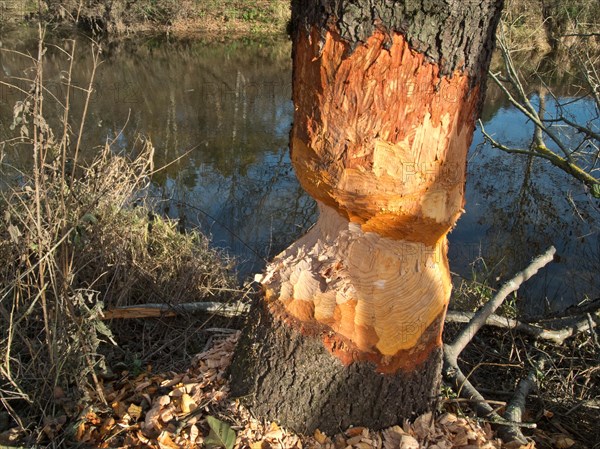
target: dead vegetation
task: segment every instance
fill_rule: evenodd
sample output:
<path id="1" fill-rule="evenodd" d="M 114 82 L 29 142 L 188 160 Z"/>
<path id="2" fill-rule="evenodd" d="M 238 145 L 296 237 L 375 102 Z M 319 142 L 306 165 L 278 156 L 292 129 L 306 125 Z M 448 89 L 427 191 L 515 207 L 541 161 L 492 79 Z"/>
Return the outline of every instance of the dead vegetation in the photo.
<path id="1" fill-rule="evenodd" d="M 123 352 L 134 351 L 131 363 L 142 357 L 152 361 L 151 353 L 143 353 L 144 343 L 137 340 L 149 331 L 125 324 L 107 326 L 103 320 L 103 311 L 108 308 L 157 301 L 167 304 L 205 300 L 224 301 L 231 296 L 235 283 L 230 272 L 231 262 L 209 246 L 208 239 L 197 232 L 181 233 L 175 223 L 154 215 L 143 199 L 153 173 L 153 146 L 141 138 L 127 155 L 116 153 L 111 141 L 98 149 L 92 162 L 81 160 L 80 138 L 86 118 L 87 104 L 81 117 L 71 117 L 68 100 L 75 89 L 83 90 L 90 98 L 93 80 L 86 86 L 71 85 L 71 64 L 64 77 L 66 97 L 59 99 L 48 94 L 43 83 L 45 46 L 44 29 L 40 26 L 37 56 L 24 56 L 30 60 L 33 74 L 21 100 L 15 104 L 13 120 L 14 138 L 1 143 L 15 151 L 29 151 L 33 162 L 31 173 L 20 172 L 15 181 L 1 191 L 0 244 L 0 375 L 1 431 L 15 427 L 24 432 L 30 444 L 43 442 L 49 436 L 48 429 L 69 417 L 94 393 L 101 403 L 105 402 L 101 379 L 111 371 L 106 364 L 107 344 L 123 343 L 117 354 L 124 360 Z M 198 339 L 199 324 L 189 333 L 190 323 L 180 319 L 177 325 L 163 324 L 152 340 L 152 345 L 161 344 L 160 338 L 176 342 L 183 360 L 189 355 L 184 334 Z M 63 108 L 61 129 L 53 130 L 45 119 L 44 108 L 53 109 L 55 103 Z M 98 64 L 99 46 L 92 42 L 91 49 Z M 3 169 L 10 169 L 10 156 L 5 156 Z M 51 444 L 60 445 L 62 436 L 57 433 Z M 65 53 L 65 60 L 73 62 L 73 53 Z"/>
<path id="2" fill-rule="evenodd" d="M 76 23 L 95 32 L 106 32 L 117 35 L 135 32 L 191 33 L 239 35 L 268 34 L 284 33 L 289 16 L 289 4 L 284 0 L 214 0 L 192 1 L 158 0 L 122 0 L 118 1 L 74 0 L 65 1 L 47 0 L 45 12 L 48 19 L 62 23 Z"/>

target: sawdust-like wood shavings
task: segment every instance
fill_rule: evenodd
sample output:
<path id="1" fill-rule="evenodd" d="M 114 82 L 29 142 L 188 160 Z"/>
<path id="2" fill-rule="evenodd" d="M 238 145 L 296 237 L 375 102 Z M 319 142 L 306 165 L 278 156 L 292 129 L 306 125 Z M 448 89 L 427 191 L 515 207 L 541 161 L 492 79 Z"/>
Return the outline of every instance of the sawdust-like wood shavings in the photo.
<path id="1" fill-rule="evenodd" d="M 201 448 L 209 431 L 206 416 L 215 416 L 228 423 L 237 435 L 235 449 L 418 449 L 424 448 L 433 449 L 498 449 L 502 447 L 500 441 L 494 438 L 490 427 L 451 413 L 435 416 L 430 413 L 418 417 L 411 425 L 408 421 L 381 431 L 375 431 L 361 427 L 353 427 L 340 434 L 331 436 L 319 431 L 310 436 L 297 435 L 274 423 L 265 423 L 254 419 L 246 408 L 238 401 L 228 398 L 228 387 L 225 375 L 239 337 L 238 333 L 216 343 L 212 348 L 196 356 L 187 372 L 158 375 L 146 372 L 130 380 L 119 380 L 104 384 L 105 394 L 111 407 L 88 408 L 80 414 L 81 423 L 77 429 L 77 438 L 88 445 L 100 448 L 119 447 L 162 449 L 184 448 L 189 449 Z"/>

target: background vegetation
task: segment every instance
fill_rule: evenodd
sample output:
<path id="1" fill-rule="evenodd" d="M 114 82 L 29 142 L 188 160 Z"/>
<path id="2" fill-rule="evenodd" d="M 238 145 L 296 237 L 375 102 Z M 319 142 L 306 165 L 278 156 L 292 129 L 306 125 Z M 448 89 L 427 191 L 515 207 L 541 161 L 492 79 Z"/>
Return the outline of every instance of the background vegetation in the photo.
<path id="1" fill-rule="evenodd" d="M 170 0 L 121 0 L 117 1 L 97 0 L 46 0 L 42 5 L 42 12 L 45 19 L 53 22 L 70 24 L 77 22 L 81 26 L 97 32 L 106 32 L 118 34 L 136 31 L 187 33 L 186 32 L 219 33 L 226 32 L 233 35 L 248 34 L 283 33 L 289 18 L 289 0 L 186 0 L 182 1 Z M 37 2 L 29 0 L 0 1 L 0 21 L 19 21 L 37 14 Z"/>

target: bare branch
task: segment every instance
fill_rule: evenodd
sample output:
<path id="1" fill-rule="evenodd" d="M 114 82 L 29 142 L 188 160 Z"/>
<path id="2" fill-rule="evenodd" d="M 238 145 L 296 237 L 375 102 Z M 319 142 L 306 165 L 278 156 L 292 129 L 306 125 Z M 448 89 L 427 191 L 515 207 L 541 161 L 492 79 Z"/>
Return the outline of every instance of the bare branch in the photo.
<path id="1" fill-rule="evenodd" d="M 503 426 L 500 430 L 508 441 L 524 441 L 518 427 L 536 427 L 535 424 L 525 424 L 505 419 L 498 414 L 470 382 L 458 365 L 458 356 L 473 337 L 482 327 L 490 316 L 503 302 L 508 295 L 518 289 L 520 285 L 531 277 L 552 260 L 556 251 L 554 247 L 550 247 L 544 254 L 535 258 L 529 266 L 517 274 L 509 281 L 504 284 L 492 299 L 482 306 L 474 315 L 466 327 L 462 331 L 452 344 L 445 344 L 443 358 L 443 375 L 461 397 L 468 399 L 473 402 L 473 407 L 478 416 L 489 420 L 495 424 Z"/>
<path id="2" fill-rule="evenodd" d="M 521 379 L 517 387 L 513 396 L 507 405 L 504 414 L 504 418 L 508 421 L 519 423 L 522 419 L 526 404 L 526 399 L 530 392 L 538 388 L 538 377 L 540 372 L 543 372 L 544 366 L 549 359 L 546 354 L 542 354 L 533 365 L 526 378 Z M 500 434 L 501 438 L 506 442 L 517 441 L 523 444 L 527 442 L 520 430 L 518 426 L 506 426 L 501 429 Z"/>
<path id="3" fill-rule="evenodd" d="M 526 334 L 537 339 L 549 341 L 559 345 L 563 343 L 565 339 L 586 331 L 598 325 L 600 318 L 596 316 L 595 319 L 591 317 L 591 322 L 587 316 L 579 317 L 571 317 L 567 320 L 563 319 L 558 319 L 545 322 L 543 327 L 536 323 L 531 324 L 494 314 L 490 314 L 485 321 L 485 325 L 512 330 Z M 455 323 L 469 323 L 473 318 L 475 312 L 448 311 L 445 321 Z"/>
<path id="4" fill-rule="evenodd" d="M 509 281 L 504 284 L 492 299 L 485 304 L 477 311 L 472 319 L 451 345 L 445 345 L 450 349 L 458 356 L 475 335 L 486 322 L 487 318 L 502 304 L 508 295 L 514 292 L 526 281 L 546 265 L 553 260 L 556 250 L 552 245 L 545 253 L 534 259 L 530 265 L 522 271 L 518 273 Z"/>
<path id="5" fill-rule="evenodd" d="M 480 125 L 482 133 L 491 145 L 505 152 L 515 154 L 533 155 L 547 160 L 557 167 L 568 173 L 591 188 L 595 185 L 600 184 L 600 180 L 584 170 L 576 164 L 567 158 L 564 158 L 555 153 L 544 145 L 533 145 L 531 150 L 511 148 L 504 145 L 497 141 L 490 135 L 486 132 L 481 120 Z"/>
<path id="6" fill-rule="evenodd" d="M 240 316 L 248 313 L 250 307 L 246 304 L 240 303 L 233 303 L 202 302 L 198 303 L 184 303 L 175 305 L 163 304 L 146 304 L 120 307 L 105 311 L 104 316 L 104 320 L 115 319 L 127 319 L 146 318 L 175 316 L 181 314 L 205 313 L 228 317 Z"/>

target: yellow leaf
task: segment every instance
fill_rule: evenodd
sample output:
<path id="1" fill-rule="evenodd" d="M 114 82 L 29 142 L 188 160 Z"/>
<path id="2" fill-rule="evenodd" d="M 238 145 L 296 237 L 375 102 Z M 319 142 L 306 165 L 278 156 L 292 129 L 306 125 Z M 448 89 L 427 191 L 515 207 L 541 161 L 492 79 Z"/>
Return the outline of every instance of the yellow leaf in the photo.
<path id="1" fill-rule="evenodd" d="M 263 440 L 262 441 L 258 441 L 250 444 L 250 449 L 268 449 L 271 447 L 268 442 L 267 442 Z"/>
<path id="2" fill-rule="evenodd" d="M 180 446 L 173 442 L 169 435 L 166 431 L 163 431 L 160 435 L 157 440 L 161 449 L 180 449 Z"/>
<path id="3" fill-rule="evenodd" d="M 128 406 L 127 412 L 134 421 L 137 421 L 140 417 L 142 412 L 142 408 L 132 403 L 129 407 Z"/>
<path id="4" fill-rule="evenodd" d="M 186 414 L 193 410 L 197 407 L 197 405 L 194 400 L 193 400 L 189 394 L 186 393 L 182 395 L 181 400 L 181 411 Z"/>
<path id="5" fill-rule="evenodd" d="M 320 444 L 324 444 L 326 442 L 327 438 L 327 436 L 318 429 L 316 429 L 314 433 L 314 437 L 316 441 Z"/>

